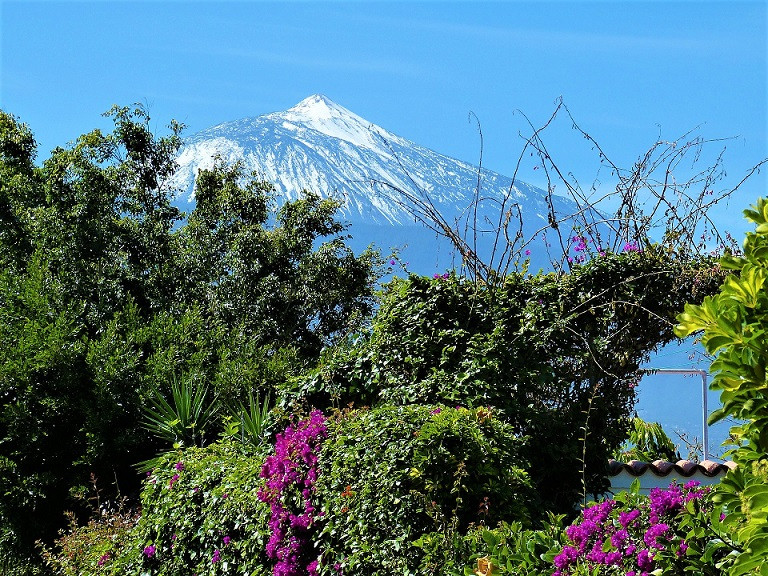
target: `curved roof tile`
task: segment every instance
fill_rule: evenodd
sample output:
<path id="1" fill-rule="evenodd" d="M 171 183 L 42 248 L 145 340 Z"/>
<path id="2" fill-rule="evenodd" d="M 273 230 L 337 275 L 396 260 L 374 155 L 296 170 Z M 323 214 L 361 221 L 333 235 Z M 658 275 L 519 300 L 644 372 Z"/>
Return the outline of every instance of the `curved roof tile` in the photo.
<path id="1" fill-rule="evenodd" d="M 721 473 L 725 473 L 729 470 L 735 469 L 736 465 L 732 460 L 722 463 L 709 460 L 698 462 L 687 460 L 680 460 L 674 463 L 669 461 L 657 460 L 651 463 L 642 462 L 637 460 L 632 460 L 626 464 L 611 458 L 608 463 L 610 476 L 616 476 L 623 470 L 634 476 L 640 476 L 649 471 L 658 476 L 667 476 L 673 471 L 685 477 L 689 477 L 699 473 L 709 477 L 713 477 Z"/>

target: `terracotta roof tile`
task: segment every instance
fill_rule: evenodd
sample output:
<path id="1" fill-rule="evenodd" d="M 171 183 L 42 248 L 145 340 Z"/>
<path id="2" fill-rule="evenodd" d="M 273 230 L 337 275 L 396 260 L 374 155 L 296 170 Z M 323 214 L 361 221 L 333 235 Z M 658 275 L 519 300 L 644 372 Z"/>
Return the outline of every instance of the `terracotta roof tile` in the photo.
<path id="1" fill-rule="evenodd" d="M 623 469 L 634 476 L 642 476 L 647 470 L 658 476 L 666 476 L 673 471 L 685 477 L 690 477 L 698 472 L 709 477 L 713 477 L 736 467 L 735 463 L 731 461 L 721 463 L 709 460 L 698 463 L 690 460 L 680 460 L 674 463 L 666 461 L 658 460 L 651 463 L 647 463 L 636 460 L 632 460 L 628 463 L 624 463 L 611 459 L 609 462 L 609 472 L 610 476 L 617 476 Z"/>
<path id="2" fill-rule="evenodd" d="M 655 460 L 651 465 L 657 475 L 666 475 L 674 469 L 674 465 L 672 462 L 660 460 Z"/>

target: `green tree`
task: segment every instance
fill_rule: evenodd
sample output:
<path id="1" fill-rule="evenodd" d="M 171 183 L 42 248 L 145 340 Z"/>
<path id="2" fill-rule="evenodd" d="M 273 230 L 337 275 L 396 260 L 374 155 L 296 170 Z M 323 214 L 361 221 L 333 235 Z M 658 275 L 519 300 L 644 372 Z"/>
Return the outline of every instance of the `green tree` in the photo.
<path id="1" fill-rule="evenodd" d="M 27 276 L 7 270 L 0 271 L 0 494 L 0 547 L 4 557 L 0 564 L 7 566 L 9 552 L 13 551 L 12 560 L 23 566 L 31 553 L 31 544 L 35 539 L 52 537 L 62 520 L 62 505 L 67 500 L 69 491 L 87 471 L 82 462 L 86 440 L 79 431 L 88 411 L 88 369 L 85 362 L 87 340 L 78 309 L 64 296 L 61 284 L 51 277 L 44 260 L 38 256 L 29 263 Z"/>
<path id="2" fill-rule="evenodd" d="M 0 429 L 0 484 L 5 495 L 0 506 L 0 554 L 24 566 L 35 538 L 49 539 L 65 519 L 62 511 L 76 506 L 69 491 L 81 492 L 91 472 L 129 494 L 139 486 L 133 465 L 154 455 L 159 446 L 141 426 L 141 408 L 154 388 L 168 395 L 173 380 L 202 382 L 234 402 L 247 399 L 252 389 L 270 393 L 270 387 L 313 364 L 323 347 L 364 323 L 373 306 L 377 256 L 371 251 L 356 257 L 345 244 L 344 228 L 335 218 L 337 205 L 311 195 L 276 209 L 270 186 L 219 165 L 198 177 L 198 206 L 185 222 L 175 206 L 172 184 L 181 126 L 171 122 L 167 136 L 154 135 L 146 109 L 115 107 L 108 113 L 115 125 L 110 134 L 96 130 L 79 137 L 72 146 L 57 149 L 40 165 L 35 165 L 35 143 L 31 131 L 12 116 L 0 111 Z"/>
<path id="3" fill-rule="evenodd" d="M 115 130 L 108 135 L 96 130 L 79 137 L 72 148 L 56 148 L 38 172 L 45 200 L 28 207 L 38 213 L 39 228 L 32 233 L 34 245 L 48 254 L 57 274 L 65 281 L 71 296 L 86 302 L 86 318 L 91 336 L 131 297 L 144 315 L 166 308 L 173 293 L 175 274 L 172 229 L 181 217 L 179 210 L 171 205 L 172 196 L 169 181 L 175 167 L 174 156 L 180 145 L 180 126 L 172 123 L 170 136 L 156 138 L 149 129 L 150 117 L 143 108 L 128 109 L 115 107 L 109 113 L 115 124 Z"/>
<path id="4" fill-rule="evenodd" d="M 268 343 L 296 348 L 301 357 L 312 358 L 335 339 L 359 328 L 372 311 L 374 302 L 373 288 L 378 277 L 378 257 L 371 249 L 356 257 L 346 244 L 345 227 L 335 217 L 339 203 L 310 193 L 275 210 L 273 185 L 257 180 L 245 180 L 239 166 L 227 167 L 220 162 L 210 170 L 201 170 L 196 183 L 196 206 L 179 235 L 183 301 L 201 303 L 206 313 L 229 329 L 243 334 L 261 346 Z"/>
<path id="5" fill-rule="evenodd" d="M 681 337 L 701 332 L 701 340 L 709 353 L 717 356 L 709 369 L 714 375 L 710 387 L 721 392 L 721 407 L 710 415 L 709 422 L 713 423 L 730 416 L 741 422 L 730 430 L 736 447 L 728 454 L 738 465 L 737 469 L 728 473 L 716 490 L 715 501 L 723 505 L 727 514 L 723 522 L 738 545 L 733 563 L 728 568 L 728 574 L 735 576 L 748 573 L 767 574 L 765 559 L 768 554 L 768 398 L 766 382 L 768 371 L 768 336 L 765 329 L 768 316 L 768 294 L 765 287 L 768 274 L 768 199 L 760 198 L 756 205 L 745 211 L 746 218 L 756 225 L 755 231 L 746 235 L 742 255 L 726 255 L 721 260 L 721 266 L 730 272 L 717 295 L 707 297 L 701 305 L 688 304 L 680 315 L 676 333 Z"/>
<path id="6" fill-rule="evenodd" d="M 0 257 L 0 265 L 5 269 L 22 270 L 33 251 L 30 234 L 34 222 L 33 207 L 42 204 L 42 190 L 33 166 L 36 153 L 36 146 L 31 130 L 12 116 L 0 111 L 0 243 L 3 247 Z"/>

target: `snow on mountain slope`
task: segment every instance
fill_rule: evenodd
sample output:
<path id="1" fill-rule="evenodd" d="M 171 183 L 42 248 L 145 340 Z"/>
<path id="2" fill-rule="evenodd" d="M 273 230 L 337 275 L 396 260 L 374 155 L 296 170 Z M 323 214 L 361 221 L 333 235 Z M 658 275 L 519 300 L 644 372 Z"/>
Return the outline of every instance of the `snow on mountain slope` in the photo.
<path id="1" fill-rule="evenodd" d="M 384 225 L 414 225 L 414 218 L 403 205 L 404 198 L 398 195 L 395 189 L 426 193 L 449 222 L 454 222 L 465 213 L 474 195 L 478 180 L 477 167 L 424 148 L 369 122 L 321 95 L 312 95 L 286 111 L 220 124 L 188 137 L 178 159 L 177 186 L 188 193 L 192 202 L 194 177 L 198 169 L 211 167 L 217 154 L 227 162 L 241 161 L 246 173 L 255 171 L 276 186 L 280 198 L 295 199 L 304 189 L 340 199 L 342 218 L 353 224 Z M 521 207 L 527 229 L 537 229 L 546 224 L 547 207 L 544 191 L 517 181 L 513 188 L 511 179 L 483 168 L 481 172 L 481 196 L 499 199 L 508 193 Z M 573 212 L 570 201 L 557 198 L 556 203 L 564 214 Z M 482 213 L 495 220 L 493 213 L 494 201 L 485 201 Z"/>

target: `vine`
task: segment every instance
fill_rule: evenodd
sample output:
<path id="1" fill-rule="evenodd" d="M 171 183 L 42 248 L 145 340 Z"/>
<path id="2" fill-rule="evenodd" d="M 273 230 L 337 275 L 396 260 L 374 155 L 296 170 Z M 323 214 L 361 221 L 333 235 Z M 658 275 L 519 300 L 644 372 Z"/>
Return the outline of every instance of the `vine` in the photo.
<path id="1" fill-rule="evenodd" d="M 257 494 L 260 500 L 270 505 L 271 516 L 269 523 L 271 534 L 266 549 L 268 557 L 277 561 L 273 569 L 274 576 L 317 576 L 318 558 L 312 558 L 313 552 L 311 537 L 312 528 L 317 515 L 313 495 L 315 491 L 314 485 L 318 477 L 317 453 L 322 442 L 327 436 L 326 419 L 320 411 L 313 411 L 308 418 L 286 428 L 285 432 L 277 435 L 274 454 L 268 457 L 261 470 L 261 477 L 267 480 Z"/>

